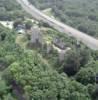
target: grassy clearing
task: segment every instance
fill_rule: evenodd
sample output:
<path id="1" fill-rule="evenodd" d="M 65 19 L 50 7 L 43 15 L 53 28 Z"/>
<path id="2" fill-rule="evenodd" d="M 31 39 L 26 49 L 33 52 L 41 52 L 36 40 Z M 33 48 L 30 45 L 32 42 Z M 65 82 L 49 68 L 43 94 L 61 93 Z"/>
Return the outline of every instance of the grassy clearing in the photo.
<path id="1" fill-rule="evenodd" d="M 27 37 L 23 34 L 18 34 L 16 38 L 16 44 L 20 45 L 22 48 L 25 48 L 28 41 Z"/>
<path id="2" fill-rule="evenodd" d="M 42 12 L 47 15 L 51 17 L 52 15 L 53 17 L 52 8 L 48 8 L 42 11 Z"/>

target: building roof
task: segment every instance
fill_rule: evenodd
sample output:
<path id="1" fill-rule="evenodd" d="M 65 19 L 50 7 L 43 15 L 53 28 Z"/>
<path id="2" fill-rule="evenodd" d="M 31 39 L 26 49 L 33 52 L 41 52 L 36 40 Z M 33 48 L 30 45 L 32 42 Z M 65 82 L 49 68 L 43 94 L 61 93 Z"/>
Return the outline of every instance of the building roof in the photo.
<path id="1" fill-rule="evenodd" d="M 66 47 L 65 43 L 63 42 L 65 41 L 60 40 L 62 39 L 56 38 L 53 40 L 53 44 L 55 45 L 61 49 L 65 49 Z"/>

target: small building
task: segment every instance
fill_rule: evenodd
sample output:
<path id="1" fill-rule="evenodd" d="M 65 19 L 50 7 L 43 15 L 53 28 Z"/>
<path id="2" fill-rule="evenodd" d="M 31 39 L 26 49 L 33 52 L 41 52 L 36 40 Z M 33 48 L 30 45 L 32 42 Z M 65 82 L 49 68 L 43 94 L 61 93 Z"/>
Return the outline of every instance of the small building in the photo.
<path id="1" fill-rule="evenodd" d="M 61 40 L 56 40 L 54 44 L 53 43 L 53 47 L 56 51 L 57 49 L 58 55 L 58 57 L 60 62 L 64 61 L 65 55 L 70 49 L 71 51 L 71 48 L 66 46 L 65 43 L 60 41 Z M 58 43 L 58 44 L 57 45 L 57 43 Z"/>
<path id="2" fill-rule="evenodd" d="M 16 32 L 19 34 L 25 33 L 25 30 L 21 29 Z"/>
<path id="3" fill-rule="evenodd" d="M 64 60 L 65 56 L 65 50 L 60 50 L 62 51 L 58 52 L 59 60 L 61 62 Z"/>
<path id="4" fill-rule="evenodd" d="M 62 62 L 64 60 L 65 56 L 66 53 L 70 50 L 72 49 L 69 47 L 68 47 L 64 50 L 60 50 L 58 51 L 59 57 L 59 61 Z"/>
<path id="5" fill-rule="evenodd" d="M 47 46 L 47 54 L 48 54 L 53 50 L 53 46 L 52 45 L 48 43 Z"/>
<path id="6" fill-rule="evenodd" d="M 16 28 L 16 30 L 19 34 L 24 33 L 25 33 L 25 25 L 19 24 Z"/>
<path id="7" fill-rule="evenodd" d="M 40 44 L 42 45 L 43 43 L 43 38 L 42 33 L 40 29 L 36 27 L 35 27 L 31 29 L 31 33 L 32 31 L 31 36 L 31 43 L 33 44 L 37 44 L 35 45 Z"/>
<path id="8" fill-rule="evenodd" d="M 66 49 L 66 45 L 65 45 L 64 41 L 60 40 L 59 38 L 55 38 L 53 41 L 53 44 L 59 48 L 63 50 Z"/>

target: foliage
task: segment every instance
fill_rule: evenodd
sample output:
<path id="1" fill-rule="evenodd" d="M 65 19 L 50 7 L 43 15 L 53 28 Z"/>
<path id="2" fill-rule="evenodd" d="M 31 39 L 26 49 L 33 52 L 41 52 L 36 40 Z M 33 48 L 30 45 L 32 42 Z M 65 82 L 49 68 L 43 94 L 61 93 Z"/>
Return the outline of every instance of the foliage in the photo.
<path id="1" fill-rule="evenodd" d="M 5 20 L 3 21 L 8 20 L 13 20 L 17 18 L 23 18 L 24 14 L 25 15 L 24 11 L 22 11 L 20 6 L 19 5 L 16 1 L 17 0 L 0 0 L 0 20 Z"/>
<path id="2" fill-rule="evenodd" d="M 80 45 L 82 46 L 78 47 L 77 47 L 76 43 L 76 39 L 70 38 L 62 34 L 61 34 L 55 30 L 51 29 L 47 31 L 47 36 L 51 36 L 51 40 L 57 36 L 66 42 L 67 46 L 70 46 L 72 50 L 71 50 L 65 55 L 65 59 L 63 63 L 58 64 L 58 56 L 56 51 L 55 50 L 51 53 L 45 56 L 46 52 L 46 48 L 40 52 L 36 50 L 31 50 L 28 48 L 23 49 L 17 44 L 15 42 L 17 34 L 14 30 L 10 30 L 0 25 L 0 72 L 2 72 L 0 83 L 0 99 L 3 100 L 16 100 L 13 94 L 14 94 L 14 90 L 12 82 L 15 81 L 18 87 L 15 87 L 21 95 L 26 96 L 24 97 L 28 99 L 27 100 L 74 100 L 91 100 L 91 97 L 96 98 L 97 89 L 95 89 L 95 77 L 96 71 L 95 73 L 95 68 L 97 68 L 98 62 L 96 61 L 97 59 L 97 53 L 92 53 L 89 49 L 85 48 L 81 43 Z M 24 91 L 21 94 L 19 91 L 20 90 Z M 15 97 L 18 97 L 17 93 Z M 67 77 L 66 73 L 67 74 L 69 75 Z M 17 25 L 18 24 L 14 25 L 17 26 Z M 93 84 L 94 86 L 91 85 Z"/>
<path id="3" fill-rule="evenodd" d="M 21 62 L 19 61 L 12 63 L 7 70 L 10 70 L 6 72 L 10 72 L 7 74 L 12 76 L 12 79 L 15 79 L 17 83 L 21 85 L 24 90 L 24 94 L 30 99 L 39 100 L 55 100 L 59 99 L 60 100 L 64 99 L 69 100 L 83 100 L 85 97 L 85 100 L 90 100 L 90 97 L 85 86 L 84 86 L 79 83 L 75 81 L 71 81 L 65 74 L 59 74 L 50 67 L 41 56 L 36 54 L 35 52 L 29 51 L 30 52 L 26 51 L 25 50 L 24 55 L 21 59 L 22 59 Z"/>
<path id="4" fill-rule="evenodd" d="M 11 89 L 11 87 L 7 85 L 5 80 L 0 79 L 0 100 L 15 100 L 13 96 L 10 91 Z"/>
<path id="5" fill-rule="evenodd" d="M 25 21 L 25 25 L 26 29 L 31 29 L 31 28 L 33 24 L 31 21 L 27 21 L 26 23 Z"/>
<path id="6" fill-rule="evenodd" d="M 76 75 L 76 79 L 79 83 L 80 82 L 85 85 L 90 84 L 94 84 L 95 82 L 95 78 L 96 74 L 93 69 L 94 68 L 88 68 L 90 67 L 86 68 L 81 68 L 80 70 Z"/>
<path id="7" fill-rule="evenodd" d="M 90 60 L 90 51 L 88 49 L 82 48 L 78 48 L 80 49 L 71 50 L 65 55 L 65 59 L 61 67 L 61 71 L 62 70 L 70 76 L 72 76 L 76 74 L 80 69 L 82 67 L 86 65 L 84 64 L 87 64 Z"/>

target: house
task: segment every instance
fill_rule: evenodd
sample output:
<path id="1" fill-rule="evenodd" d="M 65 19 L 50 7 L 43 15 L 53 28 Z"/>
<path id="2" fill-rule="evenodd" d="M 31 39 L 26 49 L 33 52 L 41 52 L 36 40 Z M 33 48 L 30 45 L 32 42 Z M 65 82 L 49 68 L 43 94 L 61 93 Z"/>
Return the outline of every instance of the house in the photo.
<path id="1" fill-rule="evenodd" d="M 16 27 L 16 31 L 21 34 L 21 33 L 25 33 L 25 25 L 20 24 Z"/>
<path id="2" fill-rule="evenodd" d="M 64 50 L 60 50 L 58 51 L 59 59 L 60 62 L 64 61 L 66 53 L 70 50 L 72 49 L 70 47 L 66 47 L 66 49 Z"/>
<path id="3" fill-rule="evenodd" d="M 43 38 L 41 30 L 37 27 L 35 27 L 31 29 L 31 33 L 32 31 L 31 36 L 31 43 L 33 44 L 37 44 L 35 45 L 40 44 L 42 45 L 43 43 Z"/>
<path id="4" fill-rule="evenodd" d="M 47 43 L 47 54 L 49 54 L 53 49 L 53 48 L 52 44 Z"/>
<path id="5" fill-rule="evenodd" d="M 66 46 L 64 42 L 57 37 L 57 38 L 54 39 L 53 42 L 54 45 L 63 50 L 66 49 Z"/>
<path id="6" fill-rule="evenodd" d="M 58 38 L 55 38 L 53 41 L 53 47 L 56 51 L 57 49 L 59 61 L 61 62 L 65 59 L 65 55 L 70 49 L 71 51 L 71 48 L 66 46 L 64 42 Z"/>
<path id="7" fill-rule="evenodd" d="M 62 62 L 64 60 L 65 56 L 65 50 L 62 50 L 58 52 L 59 60 L 59 62 Z"/>

